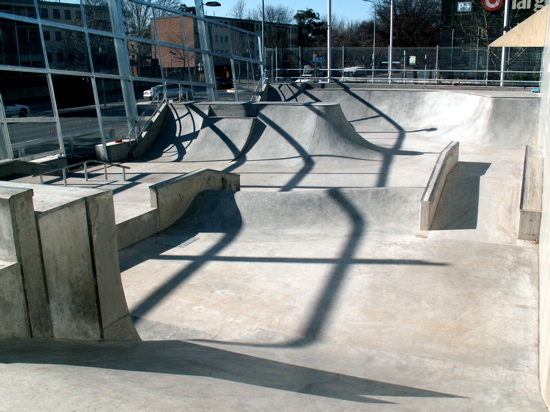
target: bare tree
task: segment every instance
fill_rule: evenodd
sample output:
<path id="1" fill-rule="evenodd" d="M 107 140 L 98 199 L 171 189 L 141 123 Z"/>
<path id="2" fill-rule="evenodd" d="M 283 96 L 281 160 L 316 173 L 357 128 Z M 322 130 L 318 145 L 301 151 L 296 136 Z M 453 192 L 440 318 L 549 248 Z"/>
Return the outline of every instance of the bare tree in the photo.
<path id="1" fill-rule="evenodd" d="M 286 6 L 280 5 L 275 6 L 275 5 L 268 4 L 264 6 L 265 10 L 265 22 L 278 23 L 287 24 L 292 22 L 294 18 L 294 11 Z M 250 17 L 255 20 L 262 20 L 262 5 L 260 4 L 250 13 Z"/>
<path id="2" fill-rule="evenodd" d="M 394 5 L 393 32 L 394 46 L 401 47 L 430 47 L 438 45 L 440 40 L 440 18 L 441 14 L 440 9 L 440 2 L 437 0 L 393 0 Z M 377 32 L 379 29 L 382 40 L 389 39 L 390 15 L 390 0 L 381 0 L 378 4 L 377 12 L 378 20 L 381 24 L 377 25 Z"/>
<path id="3" fill-rule="evenodd" d="M 244 19 L 247 17 L 246 12 L 246 1 L 244 0 L 237 0 L 237 1 L 232 8 L 230 13 L 232 17 L 240 19 Z"/>

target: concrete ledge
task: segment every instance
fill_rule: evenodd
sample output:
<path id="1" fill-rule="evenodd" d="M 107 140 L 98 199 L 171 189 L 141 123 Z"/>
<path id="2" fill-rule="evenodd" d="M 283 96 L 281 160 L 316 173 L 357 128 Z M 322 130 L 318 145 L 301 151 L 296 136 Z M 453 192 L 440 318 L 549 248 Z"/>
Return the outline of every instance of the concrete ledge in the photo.
<path id="1" fill-rule="evenodd" d="M 232 190 L 236 191 L 240 190 L 240 176 L 237 174 L 222 172 L 209 169 L 201 169 L 185 175 L 154 185 L 150 187 L 151 206 L 157 208 L 159 219 L 159 230 L 163 230 L 169 226 L 182 216 L 198 193 L 205 190 Z"/>
<path id="2" fill-rule="evenodd" d="M 437 208 L 448 174 L 458 162 L 459 150 L 459 142 L 450 142 L 443 150 L 440 154 L 429 179 L 428 183 L 420 202 L 420 230 L 429 230 L 434 218 Z"/>
<path id="3" fill-rule="evenodd" d="M 202 169 L 150 186 L 151 208 L 148 212 L 121 222 L 116 225 L 116 233 L 119 251 L 151 236 L 169 226 L 182 216 L 198 193 L 205 190 L 240 190 L 240 176 L 236 174 L 217 171 L 209 169 Z"/>
<path id="4" fill-rule="evenodd" d="M 6 160 L 0 160 L 0 180 L 15 175 L 23 175 L 28 176 L 49 170 L 53 168 L 65 166 L 67 165 L 67 159 L 63 157 L 52 159 L 39 159 L 42 161 Z"/>
<path id="5" fill-rule="evenodd" d="M 542 213 L 542 196 L 543 174 L 544 161 L 541 149 L 531 146 L 526 146 L 525 153 L 521 195 L 518 231 L 518 239 L 525 240 L 535 240 L 539 239 Z"/>
<path id="6" fill-rule="evenodd" d="M 121 222 L 116 225 L 116 232 L 117 236 L 118 250 L 121 250 L 151 236 L 159 231 L 159 215 L 157 209 L 155 208 L 143 214 L 133 217 Z"/>

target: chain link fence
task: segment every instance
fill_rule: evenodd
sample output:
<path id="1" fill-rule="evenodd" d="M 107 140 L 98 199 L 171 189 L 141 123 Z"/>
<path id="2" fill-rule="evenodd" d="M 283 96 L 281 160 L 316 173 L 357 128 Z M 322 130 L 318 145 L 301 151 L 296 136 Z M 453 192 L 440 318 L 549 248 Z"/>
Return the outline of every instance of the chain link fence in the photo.
<path id="1" fill-rule="evenodd" d="M 392 52 L 391 77 L 389 71 L 389 47 L 377 47 L 355 48 L 341 47 L 331 49 L 331 78 L 347 82 L 453 84 L 469 84 L 493 86 L 539 87 L 542 52 L 543 48 L 507 48 L 503 50 L 499 48 L 460 48 L 456 47 L 410 48 L 393 48 Z M 327 78 L 327 48 L 290 48 L 288 49 L 268 49 L 266 55 L 266 68 L 268 78 L 275 81 L 292 80 L 304 82 Z M 505 70 L 501 72 L 501 63 L 504 56 Z"/>

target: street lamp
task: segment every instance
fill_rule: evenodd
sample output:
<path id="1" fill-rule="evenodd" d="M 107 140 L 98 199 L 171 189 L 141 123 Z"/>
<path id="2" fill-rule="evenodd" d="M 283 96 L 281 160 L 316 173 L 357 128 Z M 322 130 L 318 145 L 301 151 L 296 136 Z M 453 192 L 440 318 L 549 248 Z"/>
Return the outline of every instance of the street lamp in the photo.
<path id="1" fill-rule="evenodd" d="M 332 28 L 331 17 L 331 0 L 328 0 L 327 3 L 327 82 L 330 82 L 331 76 L 331 42 L 332 44 L 331 35 Z"/>
<path id="2" fill-rule="evenodd" d="M 506 68 L 507 50 L 503 45 L 501 53 L 501 62 L 500 83 L 500 87 L 504 87 L 505 73 Z M 506 34 L 509 29 L 508 25 L 509 23 L 509 0 L 505 0 L 505 5 L 503 25 L 503 35 Z"/>
<path id="3" fill-rule="evenodd" d="M 214 86 L 207 87 L 207 92 L 208 100 L 213 101 L 217 101 L 217 94 L 213 60 L 211 53 L 209 24 L 208 26 L 204 20 L 204 6 L 215 7 L 222 6 L 218 1 L 209 1 L 205 3 L 201 0 L 195 0 L 195 8 L 197 13 L 198 19 L 197 23 L 201 48 L 207 52 L 203 54 L 204 72 L 206 82 Z"/>
<path id="4" fill-rule="evenodd" d="M 363 0 L 363 1 L 371 3 L 374 7 L 375 12 L 374 13 L 374 22 L 373 39 L 373 43 L 372 64 L 372 83 L 374 83 L 375 72 L 375 59 L 376 39 L 376 23 L 377 11 L 377 7 L 376 3 L 372 0 Z"/>
<path id="5" fill-rule="evenodd" d="M 392 76 L 393 62 L 393 17 L 394 13 L 393 11 L 394 1 L 390 0 L 390 35 L 389 56 L 389 75 L 388 82 L 391 83 Z"/>

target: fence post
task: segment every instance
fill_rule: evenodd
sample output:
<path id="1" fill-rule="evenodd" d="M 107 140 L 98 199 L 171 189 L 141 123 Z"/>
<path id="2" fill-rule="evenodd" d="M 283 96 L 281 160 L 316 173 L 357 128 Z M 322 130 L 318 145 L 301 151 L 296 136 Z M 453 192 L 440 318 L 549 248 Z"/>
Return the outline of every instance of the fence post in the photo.
<path id="1" fill-rule="evenodd" d="M 434 79 L 436 84 L 437 84 L 437 80 L 439 77 L 439 46 L 436 46 L 436 58 L 434 74 Z"/>
<path id="2" fill-rule="evenodd" d="M 275 78 L 277 82 L 278 80 L 279 75 L 278 60 L 278 49 L 279 48 L 275 47 Z"/>
<path id="3" fill-rule="evenodd" d="M 488 45 L 487 47 L 486 54 L 486 74 L 485 79 L 486 79 L 485 83 L 486 87 L 488 85 L 489 67 L 489 60 L 490 62 L 489 55 L 490 50 Z"/>

